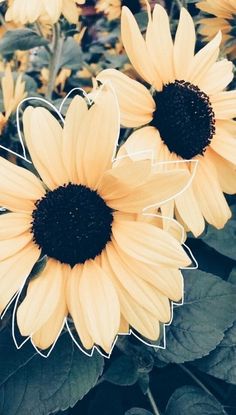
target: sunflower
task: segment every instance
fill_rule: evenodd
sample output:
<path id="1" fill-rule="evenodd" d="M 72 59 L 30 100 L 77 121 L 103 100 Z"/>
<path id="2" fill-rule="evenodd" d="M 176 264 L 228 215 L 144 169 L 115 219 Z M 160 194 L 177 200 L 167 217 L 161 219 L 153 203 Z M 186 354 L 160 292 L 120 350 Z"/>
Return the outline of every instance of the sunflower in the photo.
<path id="1" fill-rule="evenodd" d="M 153 153 L 156 159 L 160 161 L 177 160 L 182 169 L 184 165 L 183 160 L 189 159 L 198 160 L 197 172 L 188 190 L 177 197 L 173 205 L 176 215 L 185 227 L 197 236 L 204 230 L 205 221 L 221 229 L 232 214 L 222 193 L 236 193 L 236 173 L 235 169 L 236 159 L 236 122 L 231 119 L 236 116 L 236 91 L 223 91 L 233 78 L 232 63 L 225 59 L 217 62 L 221 37 L 219 32 L 212 41 L 195 54 L 195 30 L 193 21 L 189 13 L 183 7 L 174 43 L 170 31 L 168 16 L 163 7 L 156 5 L 152 16 L 149 10 L 149 20 L 145 41 L 129 8 L 123 7 L 121 22 L 122 39 L 129 59 L 140 76 L 150 85 L 150 89 L 116 70 L 108 69 L 101 72 L 98 76 L 98 81 L 103 82 L 109 79 L 116 91 L 121 109 L 121 121 L 124 126 L 138 128 L 129 138 L 123 148 L 132 153 L 146 149 Z"/>
<path id="2" fill-rule="evenodd" d="M 3 105 L 4 111 L 0 115 L 0 134 L 1 134 L 10 117 L 12 112 L 16 111 L 18 104 L 25 98 L 27 94 L 25 91 L 25 83 L 22 79 L 22 74 L 18 74 L 15 82 L 13 76 L 10 65 L 8 63 L 5 69 L 5 73 L 1 80 L 1 86 L 3 101 Z"/>
<path id="3" fill-rule="evenodd" d="M 96 9 L 98 13 L 101 12 L 105 14 L 109 20 L 119 19 L 120 18 L 122 6 L 127 6 L 133 13 L 137 13 L 141 11 L 142 7 L 144 7 L 147 1 L 143 0 L 98 0 L 96 3 Z"/>
<path id="4" fill-rule="evenodd" d="M 16 23 L 26 24 L 27 23 L 33 23 L 40 18 L 45 18 L 49 19 L 51 23 L 56 23 L 59 19 L 62 13 L 69 22 L 73 23 L 77 23 L 78 19 L 78 10 L 76 4 L 83 4 L 85 0 L 21 0 L 9 0 L 8 3 L 9 6 L 5 17 L 6 21 L 12 21 Z M 1 2 L 5 0 L 0 0 Z"/>
<path id="5" fill-rule="evenodd" d="M 223 35 L 222 42 L 225 48 L 226 53 L 230 54 L 234 59 L 236 56 L 236 44 L 235 40 L 236 18 L 236 4 L 235 0 L 223 0 L 219 1 L 206 0 L 200 1 L 195 5 L 205 13 L 212 15 L 202 19 L 198 22 L 201 24 L 199 32 L 202 34 L 206 41 L 211 40 L 220 29 Z"/>
<path id="6" fill-rule="evenodd" d="M 189 265 L 190 261 L 178 240 L 162 229 L 139 219 L 144 207 L 168 198 L 185 187 L 188 178 L 185 171 L 159 172 L 154 173 L 149 159 L 137 162 L 122 160 L 115 166 L 111 166 L 119 133 L 119 111 L 116 98 L 111 88 L 105 84 L 97 94 L 92 105 L 88 108 L 84 99 L 75 96 L 68 110 L 63 128 L 50 112 L 43 108 L 28 107 L 23 114 L 24 135 L 32 160 L 40 178 L 0 157 L 0 204 L 10 211 L 0 217 L 1 250 L 0 259 L 0 310 L 4 309 L 15 294 L 25 283 L 25 279 L 38 259 L 46 256 L 48 262 L 38 277 L 29 281 L 26 295 L 17 310 L 17 323 L 22 336 L 30 336 L 34 345 L 44 350 L 54 344 L 68 314 L 72 317 L 81 342 L 85 349 L 91 349 L 96 343 L 108 353 L 117 334 L 124 329 L 124 321 L 146 338 L 154 340 L 159 337 L 159 323 L 170 321 L 170 300 L 178 301 L 182 295 L 182 276 L 179 268 Z M 155 187 L 159 189 L 158 195 L 154 193 Z"/>

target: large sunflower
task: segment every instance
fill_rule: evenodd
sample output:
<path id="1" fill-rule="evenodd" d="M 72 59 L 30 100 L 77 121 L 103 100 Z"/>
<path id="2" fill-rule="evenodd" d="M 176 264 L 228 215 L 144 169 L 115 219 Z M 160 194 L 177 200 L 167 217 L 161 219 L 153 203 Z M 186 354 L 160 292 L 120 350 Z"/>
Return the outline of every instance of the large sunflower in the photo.
<path id="1" fill-rule="evenodd" d="M 9 6 L 5 17 L 7 21 L 13 21 L 16 23 L 26 24 L 27 23 L 33 23 L 41 17 L 49 19 L 51 23 L 57 22 L 62 14 L 66 19 L 72 23 L 77 23 L 78 19 L 78 10 L 76 4 L 82 4 L 86 1 L 84 0 L 22 0 L 8 0 Z M 1 2 L 5 0 L 0 0 Z"/>
<path id="2" fill-rule="evenodd" d="M 119 330 L 124 330 L 124 321 L 142 335 L 153 340 L 159 337 L 159 322 L 169 322 L 171 310 L 169 300 L 179 300 L 182 295 L 182 275 L 178 268 L 188 265 L 190 261 L 178 240 L 158 227 L 139 219 L 144 207 L 170 197 L 186 185 L 188 178 L 185 171 L 152 173 L 149 161 L 132 162 L 123 160 L 116 167 L 111 167 L 119 131 L 119 111 L 115 96 L 109 87 L 104 86 L 97 95 L 90 109 L 81 97 L 74 98 L 67 113 L 64 127 L 44 108 L 27 108 L 23 117 L 25 138 L 32 160 L 40 178 L 0 157 L 0 204 L 12 212 L 0 216 L 1 251 L 0 256 L 0 309 L 4 309 L 14 295 L 25 283 L 25 279 L 40 256 L 47 255 L 47 263 L 40 275 L 29 282 L 26 295 L 17 312 L 17 321 L 22 336 L 31 336 L 34 344 L 44 350 L 54 343 L 68 314 L 72 317 L 81 342 L 85 349 L 91 349 L 95 343 L 108 353 Z"/>
<path id="3" fill-rule="evenodd" d="M 219 0 L 221 1 L 203 0 L 205 1 L 200 1 L 195 5 L 202 11 L 210 16 L 201 19 L 199 23 L 201 24 L 200 28 L 200 32 L 204 37 L 206 41 L 211 40 L 216 34 L 221 29 L 223 37 L 222 41 L 226 51 L 228 53 L 234 58 L 236 57 L 236 43 L 235 39 L 236 19 L 236 4 L 235 0 Z"/>
<path id="4" fill-rule="evenodd" d="M 193 20 L 186 10 L 182 9 L 174 43 L 170 31 L 168 16 L 163 7 L 156 5 L 152 16 L 149 10 L 149 20 L 145 41 L 132 14 L 125 6 L 123 9 L 121 21 L 122 38 L 129 59 L 140 76 L 150 85 L 150 89 L 116 70 L 108 69 L 99 74 L 98 79 L 102 82 L 108 79 L 112 82 L 117 94 L 121 110 L 121 121 L 124 126 L 137 128 L 142 126 L 131 135 L 124 147 L 130 153 L 146 149 L 152 150 L 157 160 L 177 160 L 181 162 L 179 166 L 183 169 L 183 159 L 198 160 L 197 172 L 190 188 L 175 199 L 175 208 L 176 214 L 187 228 L 197 235 L 202 232 L 205 225 L 204 220 L 221 229 L 232 214 L 222 192 L 231 193 L 236 192 L 236 173 L 235 169 L 236 157 L 236 122 L 231 119 L 236 116 L 236 91 L 223 91 L 233 78 L 232 63 L 226 59 L 216 62 L 222 35 L 218 34 L 214 39 L 194 55 L 195 41 L 195 30 Z"/>

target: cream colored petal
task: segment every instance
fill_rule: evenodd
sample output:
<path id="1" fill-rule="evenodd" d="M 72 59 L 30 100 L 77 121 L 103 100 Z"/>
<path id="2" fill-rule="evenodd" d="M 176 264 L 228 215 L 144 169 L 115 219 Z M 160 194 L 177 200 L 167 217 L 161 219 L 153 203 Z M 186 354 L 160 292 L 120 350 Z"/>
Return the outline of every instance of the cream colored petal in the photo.
<path id="1" fill-rule="evenodd" d="M 82 183 L 92 188 L 95 188 L 106 170 L 111 168 L 112 164 L 112 160 L 119 136 L 120 127 L 119 110 L 117 99 L 113 90 L 109 85 L 103 85 L 97 92 L 94 103 L 89 110 L 81 126 L 78 143 L 77 144 L 77 170 L 81 183 Z"/>
<path id="2" fill-rule="evenodd" d="M 114 274 L 119 281 L 123 288 L 125 290 L 129 293 L 138 304 L 151 313 L 156 316 L 157 319 L 162 322 L 168 322 L 170 319 L 170 304 L 168 298 L 165 296 L 152 285 L 149 284 L 141 278 L 129 267 L 122 261 L 122 257 L 123 256 L 119 255 L 119 250 L 116 251 L 113 245 L 111 244 L 106 247 L 107 257 Z"/>
<path id="3" fill-rule="evenodd" d="M 7 209 L 19 211 L 32 211 L 34 208 L 34 202 L 42 197 L 45 193 L 43 188 L 40 182 L 36 177 L 36 176 L 27 170 L 21 167 L 17 166 L 1 157 L 0 158 L 0 205 L 6 207 Z"/>
<path id="4" fill-rule="evenodd" d="M 15 255 L 15 254 L 26 246 L 28 245 L 28 243 L 32 241 L 33 237 L 33 235 L 28 231 L 25 232 L 10 239 L 8 239 L 0 240 L 0 261 L 4 260 L 11 256 Z"/>
<path id="5" fill-rule="evenodd" d="M 33 243 L 29 243 L 23 248 L 12 256 L 5 259 L 1 259 L 0 268 L 0 312 L 2 312 L 12 298 L 19 289 L 21 289 L 23 283 L 30 273 L 34 265 L 38 259 L 40 255 L 40 251 Z"/>
<path id="6" fill-rule="evenodd" d="M 213 150 L 210 149 L 209 154 L 211 154 L 212 158 L 212 160 L 216 168 L 218 176 L 219 182 L 223 192 L 230 194 L 235 194 L 236 192 L 236 166 L 231 163 L 227 161 Z"/>
<path id="7" fill-rule="evenodd" d="M 223 227 L 227 221 L 231 216 L 231 212 L 226 201 L 221 189 L 218 178 L 216 169 L 209 155 L 207 150 L 203 158 L 201 156 L 198 166 L 195 177 L 193 181 L 193 189 L 201 211 L 207 222 L 219 229 Z"/>
<path id="8" fill-rule="evenodd" d="M 139 213 L 143 211 L 143 209 L 150 207 L 153 205 L 157 205 L 172 199 L 186 187 L 190 179 L 187 170 L 180 170 L 161 171 L 152 173 L 147 177 L 145 182 L 137 186 L 126 195 L 122 197 L 116 198 L 109 200 L 107 198 L 107 204 L 112 208 L 116 210 L 133 213 Z"/>
<path id="9" fill-rule="evenodd" d="M 181 273 L 178 269 L 162 267 L 158 264 L 148 264 L 142 261 L 136 259 L 126 253 L 122 250 L 118 248 L 118 244 L 114 243 L 116 250 L 119 250 L 119 255 L 122 259 L 122 261 L 137 277 L 142 279 L 154 287 L 159 291 L 172 300 L 178 301 L 182 298 L 183 292 L 183 278 Z"/>
<path id="10" fill-rule="evenodd" d="M 107 81 L 111 82 L 116 92 L 120 108 L 121 114 L 121 124 L 126 127 L 138 127 L 147 124 L 152 120 L 153 112 L 155 109 L 155 103 L 150 93 L 147 88 L 140 83 L 130 78 L 121 72 L 117 70 L 113 69 L 107 69 L 99 73 L 97 77 L 98 80 L 103 83 Z"/>
<path id="11" fill-rule="evenodd" d="M 106 172 L 98 186 L 98 191 L 101 196 L 107 201 L 119 198 L 129 194 L 135 188 L 146 181 L 147 177 L 150 175 L 152 167 L 150 160 L 141 160 L 137 162 L 132 161 L 128 158 L 122 159 L 123 163 L 119 164 L 115 167 L 111 169 Z"/>
<path id="12" fill-rule="evenodd" d="M 195 55 L 193 59 L 192 64 L 189 71 L 188 80 L 192 82 L 193 84 L 197 85 L 202 79 L 211 67 L 215 62 L 218 56 L 219 52 L 219 46 L 221 42 L 222 37 L 219 32 L 214 38 Z"/>
<path id="13" fill-rule="evenodd" d="M 130 330 L 129 324 L 121 314 L 120 322 L 119 333 L 120 334 L 129 334 Z"/>
<path id="14" fill-rule="evenodd" d="M 68 175 L 64 166 L 62 158 L 62 129 L 59 123 L 48 110 L 40 107 L 36 108 L 28 107 L 24 112 L 23 116 L 24 132 L 26 142 L 33 162 L 41 177 L 44 182 L 51 190 L 68 182 Z"/>
<path id="15" fill-rule="evenodd" d="M 123 156 L 128 154 L 131 159 L 133 160 L 150 159 L 155 160 L 159 149 L 159 141 L 160 137 L 158 132 L 155 127 L 148 126 L 139 129 L 133 132 L 129 137 L 125 143 L 120 147 L 117 157 Z"/>
<path id="16" fill-rule="evenodd" d="M 79 132 L 83 121 L 88 111 L 87 103 L 82 97 L 76 96 L 72 101 L 68 109 L 66 114 L 65 123 L 63 131 L 63 147 L 62 152 L 64 164 L 67 170 L 68 174 L 69 180 L 77 184 L 79 179 L 76 165 L 76 161 L 75 150 L 77 146 L 77 142 L 79 138 Z"/>
<path id="17" fill-rule="evenodd" d="M 95 343 L 103 348 L 108 353 L 109 353 L 116 335 L 118 333 L 120 322 L 120 306 L 116 291 L 110 279 L 106 274 L 101 267 L 97 265 L 95 261 L 91 260 L 84 264 L 79 288 L 81 305 L 86 324 L 90 335 Z"/>
<path id="18" fill-rule="evenodd" d="M 210 145 L 213 150 L 228 161 L 236 165 L 236 136 L 234 137 L 233 137 L 223 130 L 220 129 L 216 130 L 216 134 L 213 138 Z"/>
<path id="19" fill-rule="evenodd" d="M 164 84 L 170 82 L 172 82 L 175 78 L 174 70 L 173 53 L 173 43 L 170 30 L 169 21 L 168 15 L 163 7 L 159 5 L 155 5 L 153 13 L 153 21 L 149 23 L 149 31 L 147 34 L 147 46 L 153 62 L 153 64 L 156 70 L 160 75 L 161 79 Z"/>
<path id="20" fill-rule="evenodd" d="M 160 87 L 160 81 L 151 61 L 144 38 L 143 38 L 136 21 L 133 15 L 127 7 L 122 7 L 121 24 L 121 34 L 123 43 L 127 54 L 132 64 L 141 77 L 150 84 L 158 88 Z"/>
<path id="21" fill-rule="evenodd" d="M 18 308 L 17 313 L 17 321 L 20 332 L 24 336 L 28 336 L 35 333 L 43 326 L 44 326 L 55 311 L 64 289 L 65 267 L 58 261 L 49 258 L 46 266 L 40 275 L 29 283 L 25 299 Z"/>
<path id="22" fill-rule="evenodd" d="M 175 199 L 175 203 L 179 213 L 184 222 L 191 231 L 196 237 L 200 235 L 203 231 L 205 227 L 205 222 L 201 211 L 196 198 L 193 191 L 192 187 L 189 187 L 188 189 Z"/>
<path id="23" fill-rule="evenodd" d="M 195 29 L 193 20 L 191 16 L 185 8 L 182 8 L 181 10 L 179 22 L 175 37 L 174 48 L 174 59 L 175 75 L 176 79 L 181 80 L 186 78 L 188 74 L 190 66 L 192 62 L 194 55 L 195 46 L 196 38 Z"/>
<path id="24" fill-rule="evenodd" d="M 160 332 L 159 323 L 155 316 L 150 313 L 139 305 L 129 294 L 129 293 L 124 290 L 119 282 L 115 276 L 111 268 L 105 252 L 103 250 L 102 257 L 102 266 L 105 270 L 114 285 L 120 301 L 122 313 L 127 322 L 136 330 L 142 335 L 151 340 L 157 340 L 159 336 Z"/>
<path id="25" fill-rule="evenodd" d="M 63 327 L 67 314 L 67 310 L 65 305 L 66 304 L 62 302 L 57 305 L 56 309 L 45 324 L 32 336 L 32 340 L 34 345 L 40 349 L 45 350 L 52 346 L 59 336 Z"/>
<path id="26" fill-rule="evenodd" d="M 2 77 L 1 82 L 2 87 L 3 101 L 5 112 L 8 112 L 10 107 L 11 107 L 11 102 L 13 98 L 14 92 L 14 83 L 10 65 L 8 64 L 5 71 L 5 75 Z"/>
<path id="27" fill-rule="evenodd" d="M 211 101 L 215 115 L 216 119 L 228 119 L 236 117 L 236 91 L 232 90 L 232 91 L 221 92 L 221 93 L 214 95 L 211 97 Z"/>
<path id="28" fill-rule="evenodd" d="M 46 12 L 49 16 L 51 20 L 52 23 L 56 23 L 58 21 L 62 11 L 62 6 L 63 0 L 53 0 L 47 1 L 49 0 L 43 0 L 44 7 Z"/>
<path id="29" fill-rule="evenodd" d="M 8 213 L 0 215 L 0 241 L 3 241 L 8 239 L 13 238 L 26 232 L 26 231 L 30 231 L 32 218 L 31 215 L 23 213 Z"/>
<path id="30" fill-rule="evenodd" d="M 160 265 L 170 267 L 181 267 L 189 265 L 191 262 L 187 255 L 181 246 L 179 242 L 166 232 L 150 224 L 139 222 L 123 221 L 114 217 L 112 232 L 113 237 L 119 248 L 127 254 L 136 259 L 148 264 L 155 265 Z"/>
<path id="31" fill-rule="evenodd" d="M 76 24 L 78 20 L 78 10 L 76 4 L 74 0 L 63 0 L 62 9 L 62 13 L 67 20 L 71 23 Z"/>
<path id="32" fill-rule="evenodd" d="M 212 65 L 212 66 L 209 70 L 201 80 L 198 85 L 200 89 L 206 93 L 206 94 L 211 95 L 217 94 L 226 88 L 228 84 L 232 81 L 233 77 L 233 63 L 227 60 L 228 59 L 224 59 L 220 61 Z"/>
<path id="33" fill-rule="evenodd" d="M 73 321 L 79 337 L 85 349 L 90 349 L 93 347 L 94 343 L 89 333 L 86 325 L 84 316 L 79 295 L 79 289 L 82 273 L 83 265 L 76 265 L 72 270 L 68 278 L 67 285 L 67 294 L 66 294 L 68 310 L 73 319 Z"/>

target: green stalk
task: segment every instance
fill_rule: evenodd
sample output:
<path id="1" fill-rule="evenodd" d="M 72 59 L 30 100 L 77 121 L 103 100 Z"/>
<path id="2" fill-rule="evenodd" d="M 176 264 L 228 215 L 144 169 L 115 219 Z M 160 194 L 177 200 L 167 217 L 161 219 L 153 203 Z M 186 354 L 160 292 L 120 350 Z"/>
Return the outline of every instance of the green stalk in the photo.
<path id="1" fill-rule="evenodd" d="M 146 394 L 147 397 L 150 403 L 150 405 L 152 408 L 154 415 L 160 415 L 160 413 L 158 409 L 154 399 L 151 391 L 150 388 L 148 388 Z"/>
<path id="2" fill-rule="evenodd" d="M 56 78 L 58 73 L 61 55 L 63 46 L 64 40 L 61 35 L 60 26 L 58 23 L 53 26 L 53 38 L 54 40 L 53 45 L 52 54 L 50 58 L 49 71 L 49 78 L 46 96 L 47 99 L 50 100 L 52 99 L 52 94 L 54 89 L 55 83 Z"/>

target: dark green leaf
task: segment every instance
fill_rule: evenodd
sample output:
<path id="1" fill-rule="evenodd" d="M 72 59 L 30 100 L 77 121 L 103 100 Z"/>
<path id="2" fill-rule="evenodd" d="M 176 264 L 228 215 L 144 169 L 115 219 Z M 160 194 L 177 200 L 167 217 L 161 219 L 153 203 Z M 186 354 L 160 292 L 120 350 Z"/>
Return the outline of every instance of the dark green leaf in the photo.
<path id="1" fill-rule="evenodd" d="M 171 397 L 168 403 L 166 410 L 165 415 L 222 415 L 226 414 L 222 406 L 214 397 L 197 387 L 189 386 L 185 386 L 176 390 Z"/>
<path id="2" fill-rule="evenodd" d="M 48 41 L 42 37 L 32 30 L 27 28 L 22 29 L 17 29 L 8 31 L 3 37 L 0 41 L 0 54 L 9 54 L 17 50 L 27 50 L 31 49 L 35 47 L 47 45 Z"/>
<path id="3" fill-rule="evenodd" d="M 203 241 L 210 246 L 222 254 L 236 261 L 236 206 L 231 206 L 232 213 L 232 217 L 227 223 L 223 229 L 219 230 L 216 229 L 211 226 L 208 226 L 206 234 L 202 238 Z"/>
<path id="4" fill-rule="evenodd" d="M 0 349 L 1 359 L 0 382 L 0 411 L 1 415 L 47 415 L 53 412 L 66 409 L 73 406 L 96 384 L 97 380 L 103 369 L 103 359 L 97 352 L 91 357 L 85 356 L 72 342 L 68 335 L 64 334 L 59 340 L 55 348 L 47 359 L 40 356 L 30 346 L 26 345 L 19 351 L 17 351 L 10 336 L 6 336 L 6 329 L 0 336 Z"/>
<path id="5" fill-rule="evenodd" d="M 149 411 L 145 410 L 147 409 L 139 408 L 135 408 L 137 407 L 133 408 L 132 408 L 125 412 L 125 415 L 154 415 Z"/>
<path id="6" fill-rule="evenodd" d="M 197 270 L 195 271 L 188 271 L 184 272 L 185 280 L 185 294 L 184 305 L 174 309 L 174 317 L 171 325 L 166 328 L 166 350 L 157 350 L 158 358 L 166 362 L 182 363 L 188 361 L 192 361 L 208 354 L 222 341 L 225 331 L 234 323 L 236 312 L 236 291 L 233 285 L 211 274 Z"/>
<path id="7" fill-rule="evenodd" d="M 103 376 L 103 379 L 117 385 L 133 385 L 137 381 L 139 376 L 138 372 L 138 368 L 134 361 L 131 357 L 123 355 L 112 361 L 109 367 Z"/>

